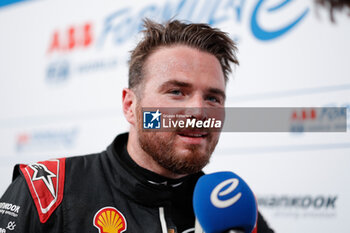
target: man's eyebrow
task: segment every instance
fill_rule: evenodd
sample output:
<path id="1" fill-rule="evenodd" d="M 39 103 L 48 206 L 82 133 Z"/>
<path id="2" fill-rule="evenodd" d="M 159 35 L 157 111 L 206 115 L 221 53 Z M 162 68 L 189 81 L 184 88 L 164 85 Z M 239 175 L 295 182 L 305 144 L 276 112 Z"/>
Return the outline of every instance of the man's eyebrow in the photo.
<path id="1" fill-rule="evenodd" d="M 224 100 L 226 99 L 226 95 L 224 91 L 220 89 L 216 88 L 209 88 L 208 91 L 210 93 L 217 94 L 222 96 Z"/>
<path id="2" fill-rule="evenodd" d="M 189 83 L 176 80 L 170 80 L 162 84 L 159 88 L 159 90 L 163 90 L 170 86 L 187 87 L 192 87 L 193 85 Z M 209 93 L 221 95 L 224 99 L 224 100 L 226 99 L 226 95 L 224 91 L 218 88 L 208 88 L 207 91 Z"/>
<path id="3" fill-rule="evenodd" d="M 192 84 L 185 82 L 183 82 L 175 80 L 170 80 L 168 81 L 163 83 L 159 88 L 159 90 L 162 90 L 168 87 L 169 86 L 187 87 L 192 87 Z"/>

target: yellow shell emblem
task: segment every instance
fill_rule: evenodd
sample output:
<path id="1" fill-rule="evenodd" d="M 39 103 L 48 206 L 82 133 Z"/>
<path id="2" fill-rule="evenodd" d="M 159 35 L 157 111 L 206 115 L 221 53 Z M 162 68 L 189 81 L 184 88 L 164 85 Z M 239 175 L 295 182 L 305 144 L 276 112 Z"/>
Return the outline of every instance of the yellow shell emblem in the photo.
<path id="1" fill-rule="evenodd" d="M 94 226 L 99 229 L 99 233 L 121 233 L 125 231 L 127 226 L 126 220 L 125 219 L 121 212 L 119 212 L 116 208 L 112 207 L 104 207 L 97 212 L 94 218 Z"/>

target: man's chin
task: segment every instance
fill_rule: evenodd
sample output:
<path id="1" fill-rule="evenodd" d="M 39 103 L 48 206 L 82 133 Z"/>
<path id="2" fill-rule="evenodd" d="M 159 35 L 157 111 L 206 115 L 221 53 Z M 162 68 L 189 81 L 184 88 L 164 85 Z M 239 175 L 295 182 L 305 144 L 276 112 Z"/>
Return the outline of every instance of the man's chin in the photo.
<path id="1" fill-rule="evenodd" d="M 207 154 L 202 146 L 197 145 L 193 144 L 190 144 L 186 145 L 181 145 L 176 148 L 176 153 L 179 158 L 187 159 L 192 160 L 198 159 L 203 157 L 207 157 Z"/>
<path id="2" fill-rule="evenodd" d="M 190 159 L 180 160 L 175 164 L 173 164 L 169 166 L 169 164 L 165 165 L 166 164 L 159 164 L 162 166 L 175 174 L 182 175 L 188 175 L 200 172 L 208 163 L 209 161 L 209 159 L 204 159 L 204 161 L 203 158 L 198 160 L 199 159 L 194 160 Z"/>
<path id="3" fill-rule="evenodd" d="M 203 169 L 202 168 L 209 163 L 210 156 L 207 152 L 194 148 L 198 146 L 193 146 L 190 148 L 186 148 L 180 149 L 175 152 L 175 154 L 178 165 L 183 168 L 183 170 L 182 174 L 187 173 L 194 173 L 198 172 Z"/>
<path id="4" fill-rule="evenodd" d="M 204 139 L 199 139 L 200 143 L 191 139 L 184 142 L 178 134 L 174 132 L 168 133 L 170 132 L 150 133 L 151 134 L 139 132 L 139 142 L 143 150 L 150 156 L 162 167 L 175 174 L 183 175 L 196 173 L 202 170 L 202 169 L 208 162 L 213 149 L 215 146 L 212 138 L 210 137 Z"/>

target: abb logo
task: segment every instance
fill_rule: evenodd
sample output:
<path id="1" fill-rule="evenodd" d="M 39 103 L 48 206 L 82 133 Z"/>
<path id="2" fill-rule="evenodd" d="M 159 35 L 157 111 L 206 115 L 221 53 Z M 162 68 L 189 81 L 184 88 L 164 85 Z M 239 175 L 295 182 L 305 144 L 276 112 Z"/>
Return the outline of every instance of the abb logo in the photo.
<path id="1" fill-rule="evenodd" d="M 306 120 L 313 120 L 317 118 L 317 114 L 315 109 L 299 109 L 301 110 L 297 110 L 292 113 L 292 120 L 299 120 L 297 121 Z"/>
<path id="2" fill-rule="evenodd" d="M 50 44 L 48 49 L 48 53 L 50 54 L 54 52 L 62 52 L 71 51 L 77 48 L 85 48 L 89 47 L 92 43 L 93 41 L 92 24 L 90 23 L 85 23 L 85 24 L 78 26 L 71 26 L 66 29 L 67 30 L 60 31 L 58 30 L 54 31 L 53 35 L 51 38 Z"/>

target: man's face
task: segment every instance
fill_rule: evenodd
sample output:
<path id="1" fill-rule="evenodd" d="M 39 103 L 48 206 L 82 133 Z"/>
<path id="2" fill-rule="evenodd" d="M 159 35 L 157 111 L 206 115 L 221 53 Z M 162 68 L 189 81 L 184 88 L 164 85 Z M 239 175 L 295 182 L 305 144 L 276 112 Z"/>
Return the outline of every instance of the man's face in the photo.
<path id="1" fill-rule="evenodd" d="M 217 107 L 224 108 L 225 96 L 225 85 L 224 76 L 219 62 L 216 57 L 210 54 L 190 47 L 177 45 L 179 46 L 159 48 L 152 54 L 148 58 L 145 65 L 144 74 L 144 79 L 140 89 L 140 97 L 137 101 L 137 121 L 136 125 L 139 143 L 142 149 L 154 159 L 158 164 L 176 174 L 190 174 L 200 171 L 209 161 L 211 155 L 214 150 L 219 138 L 220 133 L 208 132 L 200 132 L 192 130 L 165 132 L 146 132 L 142 130 L 142 107 L 167 108 L 177 108 L 196 109 L 190 113 L 192 117 L 202 121 L 205 118 L 204 113 L 197 109 Z"/>

